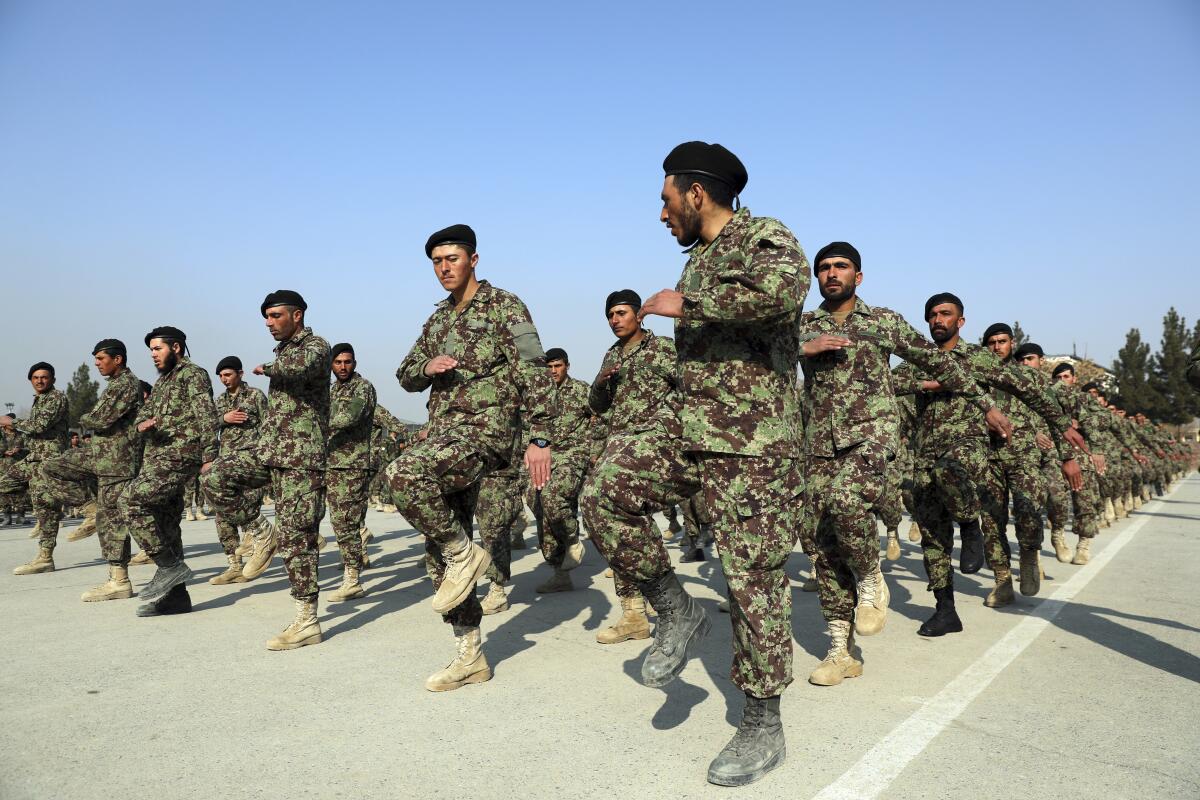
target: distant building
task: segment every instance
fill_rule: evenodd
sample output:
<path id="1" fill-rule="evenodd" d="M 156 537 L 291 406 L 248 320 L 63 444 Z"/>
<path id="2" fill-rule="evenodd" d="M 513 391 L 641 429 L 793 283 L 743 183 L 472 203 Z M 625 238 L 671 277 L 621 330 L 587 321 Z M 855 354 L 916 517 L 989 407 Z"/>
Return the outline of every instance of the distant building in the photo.
<path id="1" fill-rule="evenodd" d="M 1089 359 L 1066 354 L 1045 356 L 1045 368 L 1051 371 L 1060 363 L 1067 363 L 1073 365 L 1080 384 L 1095 382 L 1102 386 L 1106 392 L 1113 392 L 1116 387 L 1116 377 L 1114 373 Z"/>

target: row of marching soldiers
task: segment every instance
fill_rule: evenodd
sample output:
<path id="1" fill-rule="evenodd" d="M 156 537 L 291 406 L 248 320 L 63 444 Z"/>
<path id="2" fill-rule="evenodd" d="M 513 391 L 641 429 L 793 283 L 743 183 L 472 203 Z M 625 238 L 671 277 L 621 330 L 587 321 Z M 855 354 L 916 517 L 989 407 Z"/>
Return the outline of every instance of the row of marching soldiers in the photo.
<path id="1" fill-rule="evenodd" d="M 749 175 L 739 158 L 720 145 L 689 141 L 673 149 L 663 163 L 660 220 L 689 257 L 676 286 L 643 298 L 628 288 L 608 295 L 603 311 L 615 339 L 591 385 L 566 378 L 566 353 L 544 350 L 528 310 L 518 297 L 475 277 L 480 257 L 473 229 L 457 224 L 430 235 L 424 251 L 445 293 L 396 373 L 404 390 L 429 393 L 427 426 L 383 469 L 387 492 L 407 521 L 424 537 L 435 611 L 453 628 L 456 655 L 425 684 L 442 692 L 491 680 L 481 629 L 482 616 L 506 610 L 511 523 L 519 512 L 522 479 L 543 528 L 542 551 L 555 572 L 541 590 L 563 591 L 584 554 L 576 513 L 612 571 L 623 610 L 610 641 L 649 637 L 648 610 L 658 615 L 639 679 L 655 689 L 675 681 L 712 625 L 708 612 L 678 578 L 652 515 L 677 503 L 693 503 L 709 523 L 726 582 L 733 651 L 730 678 L 746 697 L 738 731 L 707 767 L 710 783 L 746 785 L 778 767 L 786 756 L 780 697 L 792 680 L 791 586 L 784 569 L 798 538 L 812 562 L 831 645 L 809 682 L 826 686 L 863 673 L 854 638 L 880 633 L 886 622 L 890 594 L 880 563 L 876 515 L 895 530 L 906 483 L 936 608 L 918 631 L 928 637 L 958 631 L 951 553 L 959 524 L 962 573 L 974 573 L 988 561 L 998 581 L 989 605 L 1012 601 L 1012 565 L 1006 530 L 1008 501 L 1014 503 L 1023 593 L 1040 591 L 1041 510 L 1048 477 L 1060 481 L 1059 502 L 1069 495 L 1080 544 L 1071 560 L 1084 563 L 1105 506 L 1099 497 L 1135 502 L 1150 474 L 1165 484 L 1188 466 L 1176 444 L 1144 445 L 1086 392 L 1017 361 L 996 341 L 991 350 L 964 341 L 965 305 L 953 293 L 934 294 L 923 309 L 932 342 L 895 312 L 861 300 L 862 259 L 853 245 L 834 241 L 810 263 L 789 228 L 739 205 Z M 305 323 L 308 305 L 296 291 L 278 290 L 259 309 L 277 345 L 273 359 L 252 369 L 271 382 L 255 440 L 225 446 L 242 415 L 216 413 L 208 374 L 187 358 L 186 335 L 174 327 L 157 328 L 144 338 L 160 376 L 146 401 L 111 339 L 96 346 L 96 360 L 109 385 L 86 424 L 96 431 L 89 454 L 72 459 L 44 450 L 0 481 L 0 492 L 29 486 L 45 532 L 57 506 L 84 498 L 73 486 L 95 485 L 101 540 L 112 571 L 108 585 L 127 589 L 128 531 L 158 567 L 140 593 L 139 614 L 169 613 L 189 607 L 179 521 L 185 487 L 198 476 L 222 523 L 250 532 L 254 548 L 245 565 L 236 560 L 237 535 L 223 536 L 230 559 L 229 582 L 255 577 L 279 553 L 289 578 L 296 617 L 267 647 L 282 651 L 320 643 L 317 574 L 318 525 L 328 503 L 344 564 L 338 599 L 360 592 L 362 521 L 372 471 L 369 438 L 374 391 L 354 370 L 353 352 L 332 348 Z M 37 371 L 31 418 L 3 424 L 31 439 L 51 439 Z M 902 468 L 903 397 L 911 397 L 911 471 Z M 675 338 L 657 336 L 641 324 L 651 314 L 674 320 Z M 823 300 L 813 311 L 801 312 L 814 275 Z M 262 517 L 262 493 L 269 488 L 276 507 L 273 526 Z M 53 563 L 45 547 L 28 571 Z M 476 583 L 486 576 L 492 587 L 481 600 Z M 892 354 L 912 365 L 893 374 Z M 1110 433 L 1124 449 L 1107 452 Z"/>

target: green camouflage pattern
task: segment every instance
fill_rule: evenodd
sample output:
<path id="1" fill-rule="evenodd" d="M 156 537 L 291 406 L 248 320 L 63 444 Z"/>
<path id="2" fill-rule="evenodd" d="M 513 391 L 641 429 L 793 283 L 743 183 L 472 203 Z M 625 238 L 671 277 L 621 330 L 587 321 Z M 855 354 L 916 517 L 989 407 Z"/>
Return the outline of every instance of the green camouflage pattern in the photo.
<path id="1" fill-rule="evenodd" d="M 376 390 L 370 382 L 356 372 L 345 382 L 335 380 L 329 390 L 330 399 L 329 434 L 327 465 L 329 469 L 351 469 L 375 471 L 381 466 L 375 460 L 372 448 L 372 433 L 377 403 Z"/>
<path id="2" fill-rule="evenodd" d="M 28 418 L 24 419 L 15 419 L 12 426 L 15 431 L 23 435 L 27 460 L 37 462 L 54 456 L 69 448 L 69 408 L 66 395 L 58 389 L 51 389 L 44 393 L 35 397 Z"/>
<path id="3" fill-rule="evenodd" d="M 325 474 L 325 500 L 344 566 L 362 570 L 364 565 L 364 547 L 361 539 L 360 532 L 365 523 L 370 485 L 375 474 L 375 470 L 329 467 Z"/>
<path id="4" fill-rule="evenodd" d="M 168 373 L 160 375 L 154 384 L 150 396 L 140 409 L 136 419 L 137 425 L 153 417 L 157 420 L 156 425 L 141 434 L 145 459 L 153 458 L 161 463 L 172 462 L 198 465 L 215 460 L 218 450 L 216 413 L 211 382 L 208 373 L 185 356 L 180 356 L 176 364 Z"/>
<path id="5" fill-rule="evenodd" d="M 130 369 L 122 369 L 119 373 L 107 379 L 105 390 L 94 407 L 79 419 L 80 426 L 93 431 L 90 445 L 93 475 L 128 479 L 137 474 L 141 462 L 142 444 L 136 429 L 136 422 L 143 400 L 139 379 Z"/>
<path id="6" fill-rule="evenodd" d="M 220 441 L 220 451 L 224 453 L 242 449 L 252 449 L 256 447 L 262 424 L 267 412 L 267 396 L 258 388 L 242 383 L 234 390 L 225 390 L 216 400 Z M 225 414 L 235 410 L 244 412 L 248 417 L 243 423 L 227 423 L 224 419 Z"/>
<path id="7" fill-rule="evenodd" d="M 613 344 L 606 352 L 596 379 L 589 390 L 588 403 L 593 411 L 604 416 L 594 431 L 594 439 L 598 441 L 597 454 L 603 450 L 603 442 L 610 434 L 646 431 L 665 424 L 680 432 L 679 366 L 674 341 L 644 329 L 642 339 L 624 350 L 620 341 Z M 608 381 L 600 382 L 599 377 L 618 364 L 620 370 Z"/>
<path id="8" fill-rule="evenodd" d="M 310 327 L 304 327 L 290 339 L 280 343 L 274 348 L 275 360 L 263 365 L 263 371 L 270 379 L 267 401 L 268 408 L 259 436 L 259 458 L 265 466 L 288 469 L 323 472 L 326 465 L 326 445 L 329 435 L 330 396 L 329 379 L 331 364 L 330 346 L 327 341 L 314 333 Z"/>

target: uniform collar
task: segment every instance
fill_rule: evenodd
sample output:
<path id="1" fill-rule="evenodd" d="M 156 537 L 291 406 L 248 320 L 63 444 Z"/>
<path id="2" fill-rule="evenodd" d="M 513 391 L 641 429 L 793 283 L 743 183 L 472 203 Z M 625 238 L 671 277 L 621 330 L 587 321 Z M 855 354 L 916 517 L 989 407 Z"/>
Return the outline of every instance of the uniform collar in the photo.
<path id="1" fill-rule="evenodd" d="M 873 313 L 873 309 L 861 299 L 861 297 L 856 296 L 855 301 L 855 305 L 851 312 L 852 314 L 856 314 L 864 316 L 869 316 Z M 814 319 L 833 315 L 826 307 L 823 301 L 813 312 Z"/>

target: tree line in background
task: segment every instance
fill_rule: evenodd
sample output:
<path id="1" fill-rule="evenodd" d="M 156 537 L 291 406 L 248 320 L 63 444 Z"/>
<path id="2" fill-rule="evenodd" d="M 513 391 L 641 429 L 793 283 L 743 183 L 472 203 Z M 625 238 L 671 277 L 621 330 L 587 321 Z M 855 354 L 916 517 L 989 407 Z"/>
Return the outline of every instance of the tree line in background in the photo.
<path id="1" fill-rule="evenodd" d="M 1130 413 L 1144 413 L 1153 420 L 1175 425 L 1189 423 L 1200 414 L 1200 395 L 1193 390 L 1186 380 L 1186 365 L 1192 349 L 1200 343 L 1200 319 L 1190 331 L 1184 318 L 1172 306 L 1163 318 L 1163 331 L 1158 351 L 1152 353 L 1150 344 L 1143 341 L 1140 331 L 1136 327 L 1127 332 L 1125 344 L 1119 351 L 1112 368 L 1118 393 L 1115 403 Z"/>

